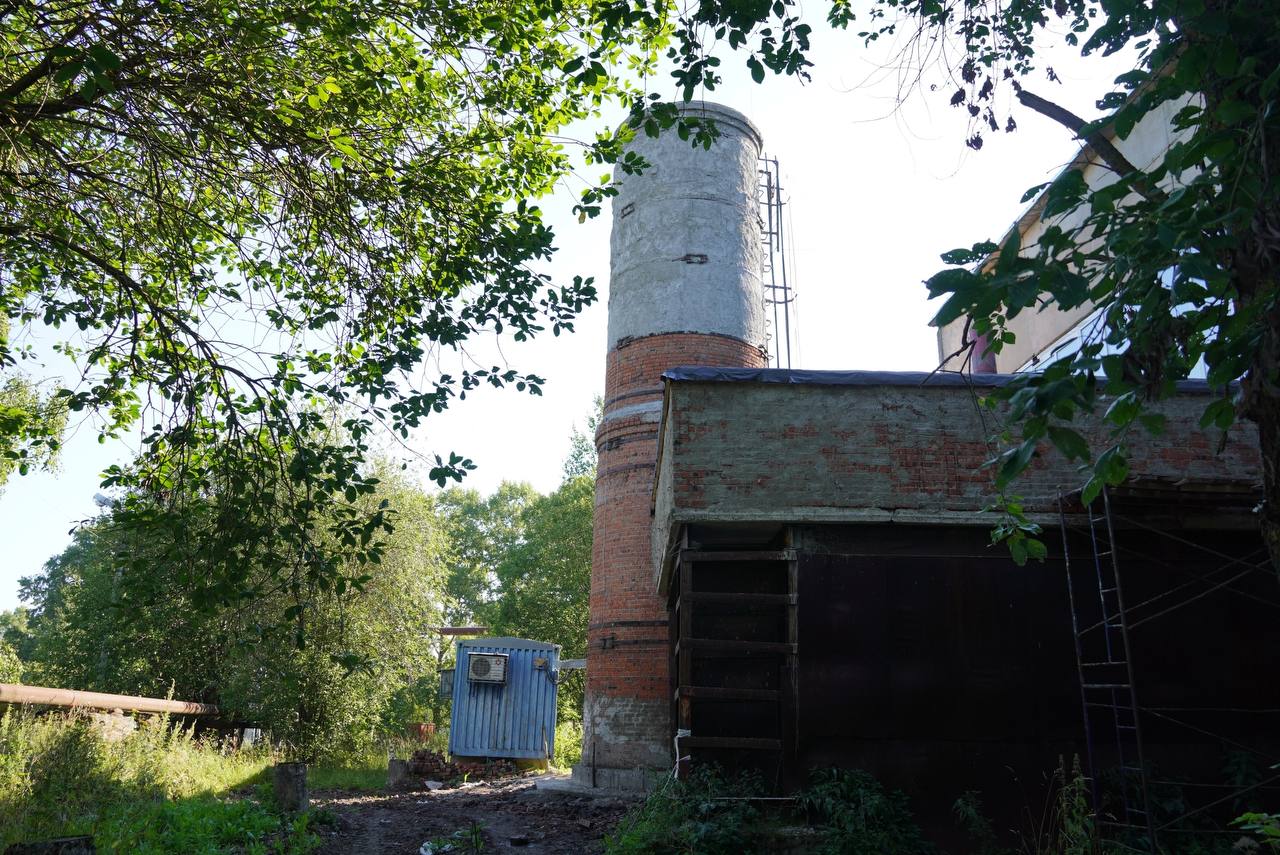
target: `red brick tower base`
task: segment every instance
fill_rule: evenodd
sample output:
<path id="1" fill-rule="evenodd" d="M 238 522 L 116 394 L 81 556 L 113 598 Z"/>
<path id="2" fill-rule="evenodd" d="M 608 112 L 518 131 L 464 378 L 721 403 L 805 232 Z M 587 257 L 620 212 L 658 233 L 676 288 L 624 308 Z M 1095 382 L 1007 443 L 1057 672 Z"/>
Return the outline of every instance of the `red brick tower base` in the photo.
<path id="1" fill-rule="evenodd" d="M 671 686 L 669 676 L 669 609 L 657 592 L 651 555 L 651 498 L 654 481 L 662 397 L 661 372 L 679 365 L 765 367 L 767 355 L 758 347 L 729 336 L 703 333 L 668 333 L 621 341 L 607 356 L 605 412 L 596 437 L 599 458 L 596 488 L 583 763 L 574 773 L 581 783 L 610 788 L 642 788 L 655 771 L 669 769 L 672 763 Z"/>

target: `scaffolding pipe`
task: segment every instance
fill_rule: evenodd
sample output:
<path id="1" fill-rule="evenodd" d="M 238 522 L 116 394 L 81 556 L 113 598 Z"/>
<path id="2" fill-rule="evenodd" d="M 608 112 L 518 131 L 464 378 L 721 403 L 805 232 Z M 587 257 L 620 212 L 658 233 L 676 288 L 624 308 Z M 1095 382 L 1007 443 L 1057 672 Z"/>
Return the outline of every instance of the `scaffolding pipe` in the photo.
<path id="1" fill-rule="evenodd" d="M 0 703 L 43 705 L 110 710 L 116 709 L 152 713 L 169 713 L 185 715 L 215 715 L 219 712 L 215 705 L 172 700 L 14 684 L 0 683 Z"/>

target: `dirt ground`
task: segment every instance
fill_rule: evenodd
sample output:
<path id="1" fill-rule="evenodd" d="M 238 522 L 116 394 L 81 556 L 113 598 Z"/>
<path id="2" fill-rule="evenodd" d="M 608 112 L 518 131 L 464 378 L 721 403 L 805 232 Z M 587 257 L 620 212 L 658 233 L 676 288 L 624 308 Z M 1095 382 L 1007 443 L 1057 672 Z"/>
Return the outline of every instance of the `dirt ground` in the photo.
<path id="1" fill-rule="evenodd" d="M 313 808 L 325 808 L 337 817 L 334 826 L 321 826 L 322 855 L 374 855 L 416 855 L 425 841 L 450 835 L 477 822 L 483 829 L 488 852 L 520 852 L 541 855 L 584 855 L 602 852 L 604 835 L 611 831 L 632 802 L 536 789 L 530 776 L 478 784 L 457 789 L 399 791 L 378 794 L 317 790 L 310 795 Z"/>

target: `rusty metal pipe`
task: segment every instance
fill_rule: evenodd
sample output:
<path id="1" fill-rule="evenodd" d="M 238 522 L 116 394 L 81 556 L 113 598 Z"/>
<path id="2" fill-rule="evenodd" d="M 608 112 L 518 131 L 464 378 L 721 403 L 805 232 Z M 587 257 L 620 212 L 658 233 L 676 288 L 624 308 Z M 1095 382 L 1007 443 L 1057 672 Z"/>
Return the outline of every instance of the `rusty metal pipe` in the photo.
<path id="1" fill-rule="evenodd" d="M 0 683 L 0 703 L 21 704 L 31 704 L 111 710 L 116 709 L 153 713 L 171 713 L 185 715 L 215 715 L 219 712 L 215 705 L 173 700 L 13 684 Z"/>

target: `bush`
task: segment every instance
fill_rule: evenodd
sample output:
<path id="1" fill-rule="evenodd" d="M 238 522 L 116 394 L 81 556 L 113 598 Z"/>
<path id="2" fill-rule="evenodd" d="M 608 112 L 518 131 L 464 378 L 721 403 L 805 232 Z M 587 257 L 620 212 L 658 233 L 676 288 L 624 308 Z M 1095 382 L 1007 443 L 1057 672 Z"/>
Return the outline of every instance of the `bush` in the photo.
<path id="1" fill-rule="evenodd" d="M 764 789 L 757 778 L 743 777 L 729 782 L 713 771 L 701 770 L 682 782 L 668 779 L 640 805 L 624 818 L 613 835 L 606 839 L 606 851 L 611 855 L 650 853 L 738 854 L 769 851 L 770 829 L 749 797 L 762 795 Z M 933 855 L 935 848 L 925 841 L 910 812 L 905 795 L 897 791 L 887 792 L 869 773 L 853 770 L 830 769 L 814 773 L 809 788 L 798 795 L 795 802 L 808 821 L 824 831 L 816 851 L 833 855 Z"/>
<path id="2" fill-rule="evenodd" d="M 12 645 L 0 637 L 0 683 L 22 683 L 24 666 Z"/>
<path id="3" fill-rule="evenodd" d="M 561 769 L 567 769 L 581 762 L 582 752 L 583 727 L 580 721 L 562 721 L 557 724 L 552 765 Z"/>
<path id="4" fill-rule="evenodd" d="M 625 816 L 613 834 L 606 839 L 606 852 L 612 855 L 661 855 L 665 853 L 697 853 L 701 855 L 735 855 L 751 850 L 743 845 L 747 828 L 759 821 L 759 813 L 745 797 L 760 795 L 763 789 L 756 779 L 748 777 L 727 781 L 716 772 L 703 769 L 681 782 L 668 778 L 640 805 Z"/>
<path id="5" fill-rule="evenodd" d="M 861 855 L 866 852 L 881 855 L 933 855 L 935 848 L 924 839 L 910 811 L 907 797 L 900 791 L 886 791 L 876 779 L 864 771 L 832 768 L 813 772 L 809 787 L 798 796 L 798 803 L 807 813 L 811 823 L 831 828 L 821 852 L 844 855 Z"/>

